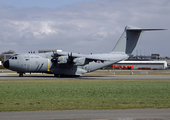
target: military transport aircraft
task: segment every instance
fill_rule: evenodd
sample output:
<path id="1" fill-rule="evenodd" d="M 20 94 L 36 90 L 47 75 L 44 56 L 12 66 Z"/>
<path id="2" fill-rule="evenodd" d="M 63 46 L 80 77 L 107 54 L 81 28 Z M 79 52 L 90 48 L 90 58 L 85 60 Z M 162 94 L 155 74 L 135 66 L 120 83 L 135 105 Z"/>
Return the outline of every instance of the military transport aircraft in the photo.
<path id="1" fill-rule="evenodd" d="M 47 53 L 31 54 L 16 54 L 10 58 L 11 59 L 5 61 L 3 64 L 5 68 L 18 72 L 20 77 L 21 77 L 26 73 L 50 73 L 57 77 L 58 76 L 62 77 L 63 76 L 80 76 L 83 74 L 94 71 L 96 70 L 107 66 L 118 62 L 124 60 L 126 60 L 132 52 L 136 46 L 139 39 L 143 31 L 160 30 L 164 30 L 162 29 L 143 29 L 131 26 L 126 26 L 124 31 L 118 42 L 110 53 L 96 54 L 81 54 L 69 52 L 51 52 Z"/>

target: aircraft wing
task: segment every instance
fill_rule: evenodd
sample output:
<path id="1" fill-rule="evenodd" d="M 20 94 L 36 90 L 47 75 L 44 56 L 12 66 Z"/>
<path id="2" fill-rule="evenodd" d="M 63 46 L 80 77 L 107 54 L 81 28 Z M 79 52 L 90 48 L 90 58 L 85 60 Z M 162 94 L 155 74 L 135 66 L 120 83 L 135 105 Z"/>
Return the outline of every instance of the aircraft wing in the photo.
<path id="1" fill-rule="evenodd" d="M 95 55 L 91 54 L 81 54 L 77 53 L 65 52 L 58 52 L 58 54 L 57 52 L 58 56 L 70 56 L 70 55 L 74 58 L 78 58 L 85 57 L 87 59 L 97 61 L 95 60 L 105 61 L 109 61 L 113 59 L 112 55 L 113 56 L 114 55 L 109 54 L 108 53 L 106 57 L 106 54 L 101 55 L 103 54 L 93 54 Z"/>
<path id="2" fill-rule="evenodd" d="M 68 61 L 68 58 L 72 59 L 74 62 L 79 59 L 82 60 L 80 59 L 85 59 L 87 64 L 90 62 L 94 62 L 92 61 L 96 62 L 98 61 L 105 62 L 105 61 L 112 62 L 117 61 L 116 57 L 117 58 L 120 60 L 123 60 L 120 58 L 129 57 L 125 54 L 121 54 L 123 55 L 118 54 L 114 54 L 113 56 L 113 53 L 95 54 L 81 54 L 77 53 L 65 52 L 57 52 L 56 54 L 55 52 L 56 56 L 61 57 L 66 56 L 64 57 L 68 57 L 66 58 Z"/>

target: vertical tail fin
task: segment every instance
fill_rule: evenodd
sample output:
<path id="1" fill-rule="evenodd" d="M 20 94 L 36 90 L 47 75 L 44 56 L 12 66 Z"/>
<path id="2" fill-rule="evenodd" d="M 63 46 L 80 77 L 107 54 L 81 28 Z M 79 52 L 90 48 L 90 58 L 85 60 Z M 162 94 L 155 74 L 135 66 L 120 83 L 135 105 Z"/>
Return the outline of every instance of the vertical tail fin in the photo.
<path id="1" fill-rule="evenodd" d="M 143 32 L 144 31 L 160 30 L 165 30 L 163 29 L 143 29 L 131 26 L 126 26 L 124 31 L 122 35 L 117 43 L 114 48 L 112 52 L 111 53 L 115 52 L 119 52 L 129 54 L 131 54 L 136 46 L 138 41 L 139 40 L 141 35 Z"/>

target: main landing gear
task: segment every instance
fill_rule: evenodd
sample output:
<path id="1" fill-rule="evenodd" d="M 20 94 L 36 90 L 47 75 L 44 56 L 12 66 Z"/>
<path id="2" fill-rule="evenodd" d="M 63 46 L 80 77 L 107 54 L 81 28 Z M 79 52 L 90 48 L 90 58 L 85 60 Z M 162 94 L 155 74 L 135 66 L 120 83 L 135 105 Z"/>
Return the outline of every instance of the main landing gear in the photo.
<path id="1" fill-rule="evenodd" d="M 65 78 L 63 77 L 70 78 L 71 77 L 72 78 L 76 77 L 80 77 L 80 75 L 70 75 L 58 74 L 54 74 L 55 77 L 60 77 Z"/>

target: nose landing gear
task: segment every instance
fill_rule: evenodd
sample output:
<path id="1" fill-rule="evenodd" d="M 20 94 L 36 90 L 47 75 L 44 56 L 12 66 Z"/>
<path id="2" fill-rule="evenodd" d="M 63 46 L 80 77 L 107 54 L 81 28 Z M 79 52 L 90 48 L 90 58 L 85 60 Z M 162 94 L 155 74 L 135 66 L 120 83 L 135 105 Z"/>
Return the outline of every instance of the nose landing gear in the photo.
<path id="1" fill-rule="evenodd" d="M 25 73 L 19 73 L 19 77 L 23 77 L 23 74 Z"/>

